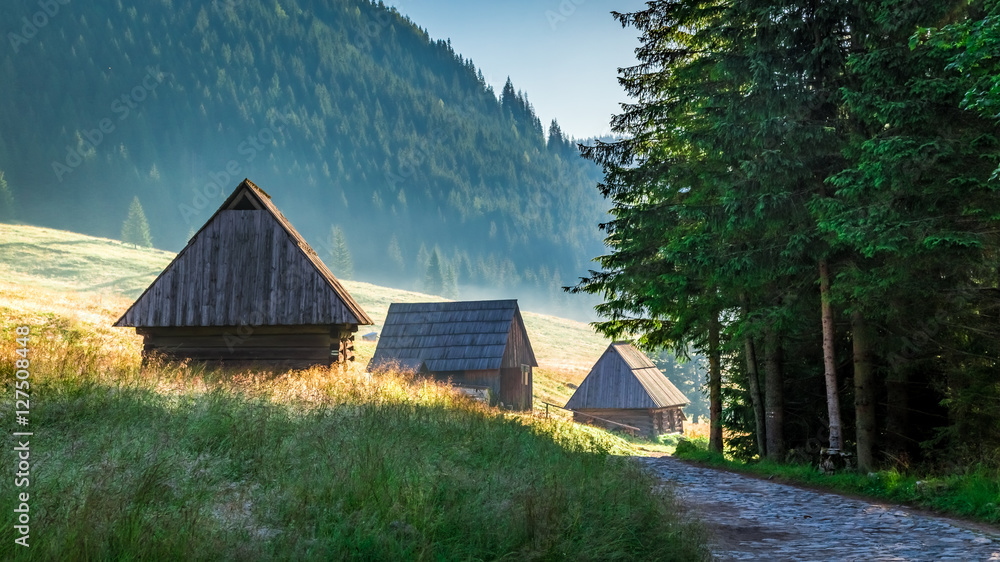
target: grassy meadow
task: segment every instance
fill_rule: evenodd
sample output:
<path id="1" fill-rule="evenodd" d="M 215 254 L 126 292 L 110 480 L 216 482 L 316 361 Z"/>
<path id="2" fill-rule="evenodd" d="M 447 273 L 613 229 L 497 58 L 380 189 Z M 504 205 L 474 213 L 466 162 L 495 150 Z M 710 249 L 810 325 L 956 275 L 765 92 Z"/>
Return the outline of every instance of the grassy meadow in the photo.
<path id="1" fill-rule="evenodd" d="M 109 327 L 136 295 L 107 273 L 136 253 L 143 255 L 130 274 L 148 279 L 134 284 L 140 291 L 171 255 L 125 247 L 113 241 L 81 240 L 75 245 L 105 256 L 101 267 L 79 261 L 55 271 L 28 258 L 54 260 L 48 247 L 72 247 L 73 234 L 18 226 L 12 243 L 0 243 L 0 262 L 15 265 L 0 286 L 0 334 L 5 411 L 14 411 L 16 326 L 30 326 L 30 425 L 9 424 L 4 440 L 8 452 L 18 444 L 11 431 L 30 430 L 30 486 L 16 488 L 14 478 L 0 479 L 0 510 L 13 515 L 19 492 L 30 492 L 30 549 L 14 545 L 11 526 L 0 548 L 3 560 L 309 560 L 313 559 L 414 560 L 690 560 L 707 559 L 702 529 L 684 518 L 667 490 L 628 460 L 636 445 L 601 430 L 535 415 L 505 413 L 460 396 L 446 386 L 393 374 L 374 377 L 363 372 L 363 360 L 347 369 L 315 369 L 275 374 L 209 371 L 189 365 L 140 365 L 141 340 L 132 331 Z M 27 231 L 49 240 L 37 247 L 24 241 Z"/>
<path id="2" fill-rule="evenodd" d="M 118 241 L 47 228 L 0 223 L 0 262 L 5 270 L 5 281 L 27 287 L 97 294 L 101 300 L 116 296 L 128 297 L 117 306 L 119 316 L 172 260 L 176 254 L 154 249 L 136 248 Z M 597 334 L 585 323 L 521 310 L 539 365 L 534 380 L 536 406 L 544 401 L 563 406 L 610 342 Z M 345 287 L 376 324 L 371 327 L 360 327 L 359 334 L 380 330 L 391 302 L 440 302 L 441 297 L 379 286 L 359 281 L 341 280 Z M 356 347 L 359 363 L 366 364 L 374 352 L 375 344 L 362 342 L 359 337 Z"/>

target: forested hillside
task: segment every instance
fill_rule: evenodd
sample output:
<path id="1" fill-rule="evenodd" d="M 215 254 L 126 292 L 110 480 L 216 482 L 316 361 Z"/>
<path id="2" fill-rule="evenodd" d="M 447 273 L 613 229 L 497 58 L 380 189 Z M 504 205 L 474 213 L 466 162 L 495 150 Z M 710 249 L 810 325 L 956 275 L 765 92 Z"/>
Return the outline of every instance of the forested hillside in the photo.
<path id="1" fill-rule="evenodd" d="M 601 331 L 611 338 L 634 337 L 646 348 L 693 346 L 709 360 L 713 450 L 723 451 L 724 426 L 732 432 L 727 451 L 739 457 L 784 460 L 787 453 L 848 452 L 863 471 L 919 465 L 945 470 L 982 463 L 997 467 L 1000 438 L 1000 228 L 998 108 L 1000 104 L 1000 10 L 996 2 L 724 1 L 662 0 L 618 19 L 643 33 L 638 66 L 623 71 L 621 82 L 637 101 L 611 122 L 623 140 L 596 144 L 584 152 L 606 170 L 602 190 L 613 202 L 613 219 L 605 228 L 612 251 L 577 289 L 603 296 Z"/>
<path id="2" fill-rule="evenodd" d="M 510 84 L 497 94 L 472 63 L 392 9 L 362 0 L 227 0 L 205 3 L 186 0 L 157 0 L 140 5 L 111 1 L 42 5 L 32 0 L 6 4 L 0 88 L 0 167 L 8 186 L 0 196 L 1 218 L 117 238 L 135 196 L 147 215 L 154 245 L 177 251 L 242 178 L 249 177 L 264 189 L 321 255 L 333 257 L 348 248 L 357 277 L 454 294 L 456 286 L 539 287 L 554 297 L 602 248 L 597 228 L 604 206 L 595 189 L 599 168 L 583 159 L 554 123 L 544 130 L 525 95 Z M 427 276 L 431 262 L 439 264 L 440 274 Z"/>

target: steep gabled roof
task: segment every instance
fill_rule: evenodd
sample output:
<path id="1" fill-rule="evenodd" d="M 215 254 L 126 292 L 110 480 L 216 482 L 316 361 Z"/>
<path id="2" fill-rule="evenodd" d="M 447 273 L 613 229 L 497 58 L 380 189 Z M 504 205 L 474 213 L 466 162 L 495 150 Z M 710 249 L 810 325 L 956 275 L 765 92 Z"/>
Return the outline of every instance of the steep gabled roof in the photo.
<path id="1" fill-rule="evenodd" d="M 405 368 L 415 366 L 430 372 L 439 372 L 498 369 L 504 366 L 518 366 L 522 363 L 537 366 L 519 311 L 516 300 L 494 300 L 427 303 L 394 303 L 390 305 L 374 356 L 368 368 L 374 370 L 400 365 Z M 508 345 L 519 345 L 519 350 L 508 350 Z"/>
<path id="2" fill-rule="evenodd" d="M 566 408 L 571 410 L 586 409 L 639 409 L 660 408 L 685 405 L 691 403 L 645 355 L 626 342 L 617 342 L 611 344 L 567 403 Z"/>
<path id="3" fill-rule="evenodd" d="M 335 324 L 369 324 L 373 322 L 271 201 L 270 196 L 246 178 L 191 239 L 185 247 L 114 325 L 144 327 Z"/>

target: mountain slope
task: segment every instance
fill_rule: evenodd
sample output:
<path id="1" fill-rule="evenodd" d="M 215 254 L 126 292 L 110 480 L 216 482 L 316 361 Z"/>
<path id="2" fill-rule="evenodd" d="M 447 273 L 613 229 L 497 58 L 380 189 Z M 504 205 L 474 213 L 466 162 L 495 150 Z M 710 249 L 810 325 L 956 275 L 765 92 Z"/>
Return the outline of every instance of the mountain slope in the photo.
<path id="1" fill-rule="evenodd" d="M 155 246 L 176 251 L 244 176 L 268 190 L 288 217 L 321 252 L 331 251 L 330 226 L 343 227 L 359 278 L 419 287 L 435 247 L 456 285 L 490 287 L 537 286 L 556 299 L 564 298 L 554 289 L 584 272 L 589 259 L 603 251 L 597 224 L 602 220 L 604 204 L 594 187 L 599 177 L 597 167 L 581 159 L 570 141 L 555 135 L 547 141 L 526 97 L 508 85 L 498 98 L 472 63 L 388 7 L 359 0 L 231 0 L 204 4 L 186 0 L 160 0 L 137 6 L 114 2 L 59 5 L 56 14 L 39 18 L 37 2 L 18 0 L 7 7 L 9 46 L 1 58 L 0 171 L 6 172 L 19 220 L 116 238 L 131 198 L 137 195 L 148 213 Z"/>

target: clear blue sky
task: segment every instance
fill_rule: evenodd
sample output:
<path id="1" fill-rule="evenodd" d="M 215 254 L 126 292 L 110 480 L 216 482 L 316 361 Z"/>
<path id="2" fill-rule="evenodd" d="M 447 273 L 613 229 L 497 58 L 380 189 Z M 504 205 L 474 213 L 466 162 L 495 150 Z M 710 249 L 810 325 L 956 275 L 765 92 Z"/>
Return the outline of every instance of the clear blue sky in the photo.
<path id="1" fill-rule="evenodd" d="M 436 39 L 450 39 L 454 50 L 472 59 L 498 94 L 509 75 L 515 88 L 526 92 L 546 130 L 554 117 L 566 133 L 578 138 L 608 134 L 611 115 L 619 113 L 619 103 L 628 100 L 617 80 L 617 68 L 635 64 L 634 50 L 638 45 L 637 32 L 631 28 L 625 29 L 609 15 L 611 11 L 628 12 L 643 9 L 645 0 L 388 0 L 387 4 L 395 7 Z"/>

